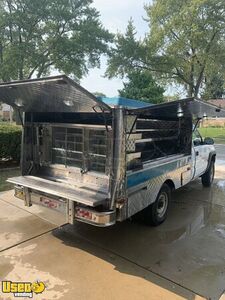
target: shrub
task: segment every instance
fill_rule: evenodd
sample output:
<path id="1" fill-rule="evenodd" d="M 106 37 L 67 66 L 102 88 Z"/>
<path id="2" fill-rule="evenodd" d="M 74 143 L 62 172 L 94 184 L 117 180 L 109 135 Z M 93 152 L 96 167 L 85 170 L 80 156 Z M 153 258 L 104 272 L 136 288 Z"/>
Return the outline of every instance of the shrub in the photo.
<path id="1" fill-rule="evenodd" d="M 16 161 L 20 161 L 20 155 L 21 137 L 22 129 L 21 131 L 21 126 L 13 125 L 15 124 L 4 123 L 0 123 L 0 160 L 3 159 L 12 159 Z"/>

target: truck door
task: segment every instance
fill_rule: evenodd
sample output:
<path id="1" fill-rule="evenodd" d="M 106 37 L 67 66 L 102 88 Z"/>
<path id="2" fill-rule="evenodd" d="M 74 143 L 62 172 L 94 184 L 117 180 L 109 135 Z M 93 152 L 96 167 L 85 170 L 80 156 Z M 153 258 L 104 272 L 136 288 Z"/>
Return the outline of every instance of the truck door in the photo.
<path id="1" fill-rule="evenodd" d="M 193 148 L 192 152 L 193 158 L 193 166 L 194 168 L 193 177 L 198 177 L 205 173 L 206 168 L 207 170 L 208 162 L 208 157 L 209 155 L 208 146 L 204 144 L 203 140 L 198 130 L 196 128 L 193 133 Z"/>

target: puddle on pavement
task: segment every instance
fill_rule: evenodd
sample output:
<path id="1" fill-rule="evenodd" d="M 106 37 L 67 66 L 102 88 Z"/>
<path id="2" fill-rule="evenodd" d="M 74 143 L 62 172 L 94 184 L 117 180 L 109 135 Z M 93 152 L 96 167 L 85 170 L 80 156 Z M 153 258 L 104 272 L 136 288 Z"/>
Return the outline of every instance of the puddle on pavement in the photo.
<path id="1" fill-rule="evenodd" d="M 33 215 L 16 207 L 4 202 L 0 200 L 0 209 L 1 207 L 0 214 L 0 251 L 13 246 L 27 239 L 29 239 L 35 236 L 43 233 L 56 227 L 49 223 L 42 220 L 36 216 Z"/>
<path id="2" fill-rule="evenodd" d="M 0 256 L 0 278 L 7 280 L 19 282 L 36 282 L 37 280 L 42 281 L 46 284 L 46 289 L 44 293 L 35 297 L 40 300 L 45 300 L 64 299 L 64 295 L 69 291 L 68 282 L 53 275 L 49 272 L 38 269 L 38 267 L 26 261 L 24 263 L 23 259 L 30 255 L 30 256 L 35 255 L 37 244 L 33 243 L 33 244 L 26 246 L 21 246 L 14 248 L 2 253 Z"/>
<path id="3" fill-rule="evenodd" d="M 225 167 L 225 160 L 217 159 L 216 160 L 216 167 Z"/>
<path id="4" fill-rule="evenodd" d="M 217 185 L 217 186 L 225 191 L 225 180 L 220 180 L 216 183 Z"/>
<path id="5" fill-rule="evenodd" d="M 215 227 L 215 232 L 219 234 L 221 237 L 225 239 L 225 225 L 219 224 Z"/>

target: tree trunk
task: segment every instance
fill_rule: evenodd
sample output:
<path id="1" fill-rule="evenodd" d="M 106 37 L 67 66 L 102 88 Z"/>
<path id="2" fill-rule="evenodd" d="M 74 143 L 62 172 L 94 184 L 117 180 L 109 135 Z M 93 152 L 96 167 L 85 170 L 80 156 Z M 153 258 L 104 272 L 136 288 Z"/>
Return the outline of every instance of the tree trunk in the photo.
<path id="1" fill-rule="evenodd" d="M 23 72 L 22 66 L 19 70 L 19 80 L 23 80 L 24 79 Z"/>
<path id="2" fill-rule="evenodd" d="M 197 98 L 198 98 L 199 92 L 199 88 L 200 87 L 196 86 L 194 88 L 194 97 Z"/>
<path id="3" fill-rule="evenodd" d="M 0 46 L 0 62 L 3 63 L 3 46 L 1 41 Z"/>
<path id="4" fill-rule="evenodd" d="M 189 84 L 188 87 L 188 98 L 192 98 L 194 95 L 193 89 L 194 90 L 193 84 Z"/>
<path id="5" fill-rule="evenodd" d="M 189 86 L 188 96 L 192 98 L 193 96 L 194 98 L 194 65 L 192 61 L 191 63 L 191 67 L 190 76 L 189 83 L 190 81 Z"/>

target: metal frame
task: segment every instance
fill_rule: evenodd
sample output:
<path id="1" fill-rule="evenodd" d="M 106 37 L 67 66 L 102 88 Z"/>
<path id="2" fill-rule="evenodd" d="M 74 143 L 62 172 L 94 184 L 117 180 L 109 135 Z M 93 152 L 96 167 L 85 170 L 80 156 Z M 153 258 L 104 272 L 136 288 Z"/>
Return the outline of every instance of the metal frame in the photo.
<path id="1" fill-rule="evenodd" d="M 125 191 L 124 181 L 125 173 L 125 137 L 124 110 L 121 106 L 113 110 L 113 143 L 114 141 L 113 148 L 113 157 L 111 179 L 111 200 L 110 209 L 115 211 L 116 205 L 116 199 L 125 197 L 126 192 Z"/>

